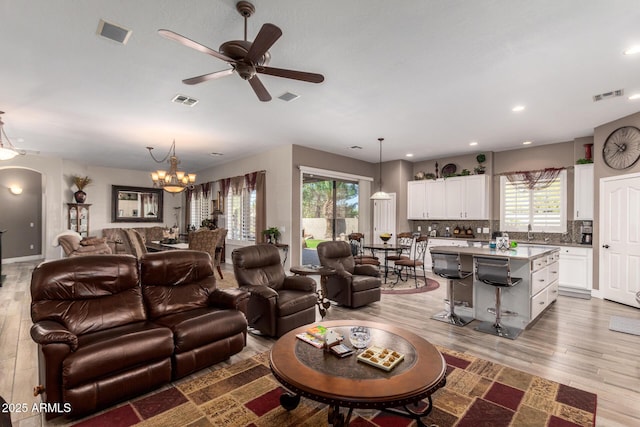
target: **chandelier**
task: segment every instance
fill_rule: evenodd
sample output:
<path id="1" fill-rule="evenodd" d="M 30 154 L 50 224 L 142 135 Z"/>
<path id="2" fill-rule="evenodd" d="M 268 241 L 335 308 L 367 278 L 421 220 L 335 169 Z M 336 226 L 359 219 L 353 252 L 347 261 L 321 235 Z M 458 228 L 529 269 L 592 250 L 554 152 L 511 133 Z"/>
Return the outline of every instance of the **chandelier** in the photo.
<path id="1" fill-rule="evenodd" d="M 9 160 L 19 155 L 23 155 L 26 153 L 18 151 L 13 145 L 6 134 L 4 130 L 4 123 L 0 116 L 0 160 Z M 0 115 L 4 114 L 4 112 L 0 111 Z M 6 141 L 6 144 L 3 140 L 3 136 Z"/>
<path id="2" fill-rule="evenodd" d="M 387 193 L 382 190 L 382 142 L 385 138 L 378 138 L 380 146 L 379 172 L 379 191 L 375 192 L 370 198 L 372 200 L 390 200 L 391 196 Z"/>
<path id="3" fill-rule="evenodd" d="M 146 147 L 154 161 L 161 163 L 167 161 L 170 165 L 169 171 L 162 170 L 158 170 L 151 173 L 154 187 L 159 187 L 170 193 L 178 193 L 184 191 L 187 187 L 195 182 L 196 174 L 188 174 L 182 171 L 178 171 L 178 165 L 180 162 L 175 153 L 175 140 L 174 140 L 167 155 L 161 160 L 156 159 L 152 152 L 153 147 Z"/>

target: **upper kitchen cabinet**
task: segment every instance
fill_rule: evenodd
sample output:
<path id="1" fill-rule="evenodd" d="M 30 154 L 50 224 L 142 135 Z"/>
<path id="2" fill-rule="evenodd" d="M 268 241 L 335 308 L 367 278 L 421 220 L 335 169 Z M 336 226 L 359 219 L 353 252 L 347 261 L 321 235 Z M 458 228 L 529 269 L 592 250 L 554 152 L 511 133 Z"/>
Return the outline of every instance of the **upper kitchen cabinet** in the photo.
<path id="1" fill-rule="evenodd" d="M 471 175 L 469 176 L 453 177 L 445 179 L 413 181 L 408 181 L 408 219 L 412 220 L 431 219 L 489 219 L 488 208 L 489 204 L 488 197 L 488 186 L 489 180 L 487 175 Z"/>
<path id="2" fill-rule="evenodd" d="M 574 187 L 574 220 L 593 220 L 594 200 L 594 164 L 581 164 L 579 165 L 575 165 L 574 174 L 575 178 Z"/>
<path id="3" fill-rule="evenodd" d="M 468 176 L 453 177 L 445 179 L 446 207 L 446 219 L 458 219 L 481 220 L 489 218 L 488 207 L 488 184 L 489 180 L 487 175 L 472 175 Z"/>
<path id="4" fill-rule="evenodd" d="M 407 195 L 408 199 L 407 214 L 407 219 L 419 220 L 422 219 L 442 219 L 445 215 L 445 181 L 441 179 L 439 180 L 429 180 L 409 181 Z"/>

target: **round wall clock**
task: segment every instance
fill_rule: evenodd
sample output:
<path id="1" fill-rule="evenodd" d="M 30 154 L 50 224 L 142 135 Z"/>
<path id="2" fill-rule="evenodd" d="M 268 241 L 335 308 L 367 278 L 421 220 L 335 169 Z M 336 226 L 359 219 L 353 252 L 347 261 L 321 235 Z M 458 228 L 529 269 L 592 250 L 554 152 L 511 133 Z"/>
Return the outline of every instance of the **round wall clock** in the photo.
<path id="1" fill-rule="evenodd" d="M 618 129 L 611 133 L 604 143 L 602 155 L 605 163 L 612 168 L 617 169 L 625 169 L 634 165 L 640 158 L 640 129 L 630 126 L 626 126 Z"/>

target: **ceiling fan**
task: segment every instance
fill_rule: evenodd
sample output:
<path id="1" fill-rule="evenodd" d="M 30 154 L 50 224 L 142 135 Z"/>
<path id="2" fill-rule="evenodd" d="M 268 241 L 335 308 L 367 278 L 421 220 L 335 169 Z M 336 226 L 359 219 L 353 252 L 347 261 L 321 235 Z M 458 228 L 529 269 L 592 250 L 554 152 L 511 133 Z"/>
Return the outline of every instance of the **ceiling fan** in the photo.
<path id="1" fill-rule="evenodd" d="M 270 67 L 267 66 L 271 57 L 268 49 L 282 36 L 282 31 L 275 25 L 268 23 L 263 25 L 253 42 L 247 41 L 247 19 L 252 16 L 255 11 L 253 4 L 247 1 L 240 1 L 236 4 L 236 8 L 244 20 L 244 40 L 234 40 L 223 43 L 217 51 L 203 45 L 170 30 L 162 29 L 158 30 L 160 35 L 176 42 L 227 62 L 232 68 L 182 80 L 184 84 L 192 85 L 230 75 L 236 72 L 244 79 L 248 81 L 259 99 L 264 102 L 272 100 L 271 96 L 256 74 L 263 74 L 320 84 L 324 80 L 324 76 L 320 74 Z"/>

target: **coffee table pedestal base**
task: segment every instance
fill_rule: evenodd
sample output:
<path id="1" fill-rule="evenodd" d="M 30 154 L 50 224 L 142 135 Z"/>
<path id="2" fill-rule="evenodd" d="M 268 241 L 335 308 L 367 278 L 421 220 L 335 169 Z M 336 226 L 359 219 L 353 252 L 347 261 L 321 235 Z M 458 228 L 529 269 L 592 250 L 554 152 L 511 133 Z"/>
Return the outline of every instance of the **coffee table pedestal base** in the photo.
<path id="1" fill-rule="evenodd" d="M 422 410 L 413 409 L 406 405 L 403 410 L 396 408 L 383 408 L 382 411 L 397 415 L 414 419 L 419 427 L 427 427 L 420 419 L 427 416 L 431 413 L 433 406 L 432 399 L 430 395 L 427 398 L 427 404 Z M 329 405 L 327 420 L 329 424 L 338 427 L 348 426 L 352 417 L 353 408 L 349 407 L 346 416 L 340 412 L 341 406 L 335 404 Z M 283 393 L 280 397 L 280 403 L 282 407 L 288 411 L 294 410 L 300 404 L 301 396 L 293 393 Z M 414 405 L 417 406 L 419 402 Z"/>

